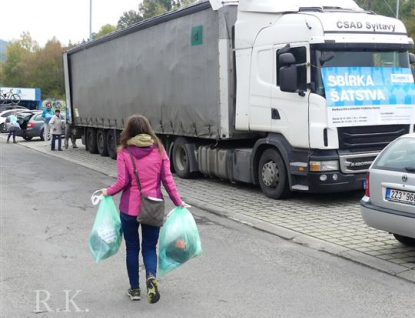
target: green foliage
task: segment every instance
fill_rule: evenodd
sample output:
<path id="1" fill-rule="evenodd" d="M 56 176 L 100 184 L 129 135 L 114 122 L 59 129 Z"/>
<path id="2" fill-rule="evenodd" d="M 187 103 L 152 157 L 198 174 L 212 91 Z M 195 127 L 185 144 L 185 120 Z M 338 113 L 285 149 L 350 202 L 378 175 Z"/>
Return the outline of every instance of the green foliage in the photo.
<path id="1" fill-rule="evenodd" d="M 7 60 L 2 63 L 2 70 L 0 73 L 0 81 L 4 86 L 19 87 L 37 87 L 41 88 L 43 96 L 55 96 L 58 98 L 64 98 L 64 81 L 62 55 L 64 50 L 59 42 L 54 38 L 46 43 L 45 48 L 40 48 L 35 41 L 33 41 L 29 33 L 23 33 L 20 39 L 15 41 L 10 42 L 5 53 Z"/>
<path id="2" fill-rule="evenodd" d="M 144 0 L 139 6 L 139 12 L 141 16 L 145 19 L 147 19 L 167 12 L 173 10 L 189 5 L 195 2 L 195 0 L 175 0 L 177 1 L 171 0 Z"/>
<path id="3" fill-rule="evenodd" d="M 391 17 L 396 17 L 396 8 L 397 0 L 357 0 L 358 5 L 364 9 L 372 11 L 380 15 L 383 15 Z M 401 19 L 405 25 L 407 29 L 409 36 L 415 40 L 415 0 L 400 0 L 399 15 L 399 19 Z"/>
<path id="4" fill-rule="evenodd" d="M 139 22 L 143 20 L 143 18 L 137 11 L 131 10 L 127 12 L 124 12 L 123 16 L 121 16 L 118 22 L 117 27 L 119 29 L 125 28 L 129 26 Z"/>
<path id="5" fill-rule="evenodd" d="M 98 33 L 97 32 L 93 38 L 96 39 L 113 32 L 117 29 L 117 27 L 110 24 L 107 24 L 103 25 Z"/>

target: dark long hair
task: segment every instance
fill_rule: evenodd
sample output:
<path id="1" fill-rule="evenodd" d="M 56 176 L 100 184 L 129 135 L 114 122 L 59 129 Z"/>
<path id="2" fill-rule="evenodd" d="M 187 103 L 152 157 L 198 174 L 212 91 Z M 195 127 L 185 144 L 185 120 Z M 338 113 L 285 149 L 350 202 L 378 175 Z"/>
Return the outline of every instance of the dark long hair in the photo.
<path id="1" fill-rule="evenodd" d="M 139 114 L 135 114 L 129 118 L 125 127 L 121 134 L 120 141 L 120 146 L 118 147 L 118 151 L 122 151 L 124 148 L 128 147 L 128 140 L 140 134 L 145 134 L 150 135 L 154 142 L 157 146 L 159 150 L 160 154 L 164 153 L 164 148 L 159 138 L 155 134 L 147 118 Z"/>

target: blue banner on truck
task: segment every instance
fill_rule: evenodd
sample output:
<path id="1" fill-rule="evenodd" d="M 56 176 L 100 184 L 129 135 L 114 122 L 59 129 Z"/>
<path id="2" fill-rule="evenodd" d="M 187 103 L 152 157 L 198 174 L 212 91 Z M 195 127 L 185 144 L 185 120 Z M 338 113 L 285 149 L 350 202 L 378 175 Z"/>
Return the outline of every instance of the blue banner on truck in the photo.
<path id="1" fill-rule="evenodd" d="M 335 127 L 367 125 L 392 124 L 409 124 L 414 123 L 415 117 L 415 86 L 413 77 L 410 69 L 406 68 L 362 67 L 329 67 L 322 69 L 322 77 L 324 85 L 330 125 Z"/>

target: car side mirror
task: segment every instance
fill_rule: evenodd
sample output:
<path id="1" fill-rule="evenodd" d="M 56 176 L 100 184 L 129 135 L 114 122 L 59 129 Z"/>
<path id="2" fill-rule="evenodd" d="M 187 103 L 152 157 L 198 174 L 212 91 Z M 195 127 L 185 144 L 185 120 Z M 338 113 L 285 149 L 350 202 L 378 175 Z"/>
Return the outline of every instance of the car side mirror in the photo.
<path id="1" fill-rule="evenodd" d="M 409 58 L 410 64 L 415 64 L 415 54 L 411 53 L 409 53 Z"/>
<path id="2" fill-rule="evenodd" d="M 298 87 L 297 86 L 297 68 L 295 65 L 291 65 L 293 66 L 282 67 L 279 72 L 280 72 L 279 76 L 280 80 L 280 87 L 281 91 L 286 92 L 296 92 Z"/>

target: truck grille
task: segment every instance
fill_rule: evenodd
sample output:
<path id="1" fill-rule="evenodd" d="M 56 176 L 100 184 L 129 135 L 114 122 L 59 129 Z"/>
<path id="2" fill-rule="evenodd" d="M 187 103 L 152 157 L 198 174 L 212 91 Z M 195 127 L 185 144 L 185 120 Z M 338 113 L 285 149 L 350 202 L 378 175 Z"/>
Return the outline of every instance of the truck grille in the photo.
<path id="1" fill-rule="evenodd" d="M 348 127 L 342 127 L 338 128 L 339 142 L 339 149 L 344 150 L 348 150 L 351 152 L 380 151 L 391 142 L 398 137 L 409 132 L 409 125 L 383 125 L 381 126 Z"/>
<path id="2" fill-rule="evenodd" d="M 344 173 L 363 173 L 367 171 L 367 170 L 378 154 L 379 153 L 371 153 L 367 154 L 360 154 L 352 155 L 340 156 L 340 168 L 343 174 Z"/>

